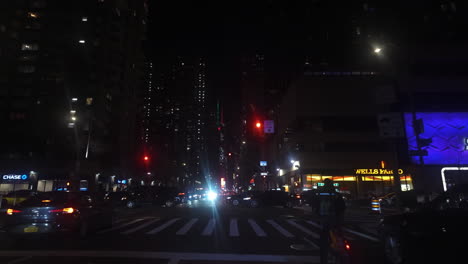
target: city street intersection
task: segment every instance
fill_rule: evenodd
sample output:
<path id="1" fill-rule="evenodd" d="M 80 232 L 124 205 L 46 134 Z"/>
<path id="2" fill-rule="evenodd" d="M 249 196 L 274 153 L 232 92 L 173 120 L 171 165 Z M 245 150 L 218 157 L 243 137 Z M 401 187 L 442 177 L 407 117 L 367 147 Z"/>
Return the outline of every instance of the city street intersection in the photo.
<path id="1" fill-rule="evenodd" d="M 0 263 L 61 263 L 65 261 L 71 263 L 83 263 L 78 261 L 86 259 L 91 263 L 275 263 L 319 263 L 319 249 L 317 245 L 320 227 L 316 219 L 304 210 L 273 207 L 269 208 L 234 208 L 222 206 L 215 206 L 202 202 L 172 208 L 152 207 L 145 207 L 133 209 L 116 209 L 114 225 L 110 228 L 100 231 L 85 239 L 70 236 L 52 237 L 30 237 L 8 242 L 8 238 L 1 244 Z M 383 263 L 383 258 L 381 245 L 373 229 L 378 217 L 371 215 L 348 215 L 344 229 L 346 238 L 351 242 L 353 257 L 357 263 Z M 307 250 L 299 251 L 290 248 L 294 244 L 306 245 Z"/>

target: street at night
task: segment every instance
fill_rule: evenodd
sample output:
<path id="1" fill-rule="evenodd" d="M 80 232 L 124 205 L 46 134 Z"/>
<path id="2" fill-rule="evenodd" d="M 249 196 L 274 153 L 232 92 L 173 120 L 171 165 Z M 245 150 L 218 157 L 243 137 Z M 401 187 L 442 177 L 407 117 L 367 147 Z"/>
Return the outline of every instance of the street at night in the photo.
<path id="1" fill-rule="evenodd" d="M 464 263 L 468 234 L 468 35 L 468 0 L 424 0 L 402 1 L 379 0 L 233 1 L 73 0 L 12 0 L 0 2 L 0 239 L 0 264 L 104 264 L 117 263 L 218 264 L 257 263 L 375 264 Z"/>
<path id="2" fill-rule="evenodd" d="M 0 254 L 2 263 L 25 258 L 21 263 L 42 263 L 47 255 L 47 263 L 61 263 L 65 260 L 71 263 L 80 263 L 76 257 L 93 259 L 88 263 L 121 263 L 110 261 L 114 258 L 128 258 L 137 263 L 187 263 L 183 261 L 201 261 L 189 263 L 237 263 L 241 262 L 252 263 L 319 263 L 319 259 L 317 243 L 319 232 L 317 220 L 301 209 L 274 208 L 228 208 L 220 205 L 214 206 L 205 201 L 198 201 L 190 205 L 185 205 L 173 208 L 148 208 L 124 209 L 117 211 L 113 228 L 102 230 L 85 239 L 74 237 L 47 237 L 46 244 L 43 236 L 35 234 L 25 235 L 14 243 L 2 243 Z M 346 236 L 350 242 L 360 263 L 373 263 L 382 258 L 382 248 L 372 228 L 378 216 L 362 213 L 358 215 L 347 215 Z M 304 251 L 291 249 L 293 244 L 304 245 L 309 249 Z M 365 250 L 373 253 L 364 255 Z"/>

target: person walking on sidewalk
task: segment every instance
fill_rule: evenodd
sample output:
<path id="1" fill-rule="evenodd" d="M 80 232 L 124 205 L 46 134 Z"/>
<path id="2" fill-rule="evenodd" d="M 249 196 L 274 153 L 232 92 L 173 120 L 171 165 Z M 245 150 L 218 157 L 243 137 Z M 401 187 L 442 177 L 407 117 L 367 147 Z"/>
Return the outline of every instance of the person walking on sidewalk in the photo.
<path id="1" fill-rule="evenodd" d="M 324 179 L 324 186 L 315 193 L 316 194 L 312 202 L 312 209 L 319 217 L 322 228 L 320 235 L 320 258 L 322 264 L 328 263 L 328 254 L 330 241 L 329 240 L 330 231 L 332 228 L 341 233 L 341 226 L 344 220 L 344 214 L 346 207 L 344 200 L 341 194 L 336 191 L 333 184 L 333 181 L 329 179 Z"/>

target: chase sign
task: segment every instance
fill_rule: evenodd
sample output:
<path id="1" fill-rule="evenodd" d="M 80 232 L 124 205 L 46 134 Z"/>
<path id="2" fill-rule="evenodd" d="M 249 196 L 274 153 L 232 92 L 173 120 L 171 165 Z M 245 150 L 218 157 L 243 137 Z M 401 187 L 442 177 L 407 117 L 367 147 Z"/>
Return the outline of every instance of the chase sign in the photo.
<path id="1" fill-rule="evenodd" d="M 14 180 L 25 181 L 29 179 L 28 175 L 24 174 L 6 174 L 2 176 L 2 179 L 6 181 L 10 180 Z"/>

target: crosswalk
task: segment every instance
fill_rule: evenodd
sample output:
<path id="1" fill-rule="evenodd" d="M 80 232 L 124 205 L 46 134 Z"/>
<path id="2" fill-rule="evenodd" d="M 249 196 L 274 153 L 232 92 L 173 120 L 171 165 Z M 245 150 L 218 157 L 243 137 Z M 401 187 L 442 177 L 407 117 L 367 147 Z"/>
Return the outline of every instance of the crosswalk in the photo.
<path id="1" fill-rule="evenodd" d="M 164 236 L 173 235 L 180 237 L 189 235 L 194 236 L 209 237 L 213 236 L 219 232 L 225 233 L 227 237 L 236 238 L 241 237 L 256 238 L 282 237 L 289 239 L 298 238 L 306 236 L 316 239 L 320 238 L 320 224 L 311 220 L 274 218 L 276 219 L 232 218 L 223 219 L 211 218 L 187 218 L 179 217 L 169 218 L 150 217 L 144 218 L 121 220 L 111 228 L 98 232 L 98 234 L 104 234 L 131 235 L 135 234 L 144 235 L 156 235 L 164 233 Z M 363 239 L 377 241 L 376 237 L 372 235 L 363 233 L 349 228 L 344 228 L 345 236 L 348 240 Z"/>

